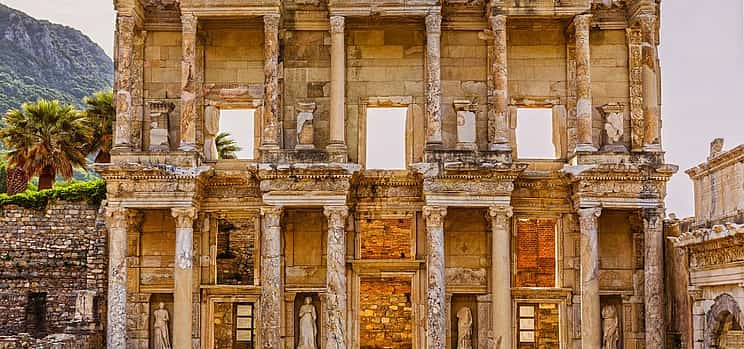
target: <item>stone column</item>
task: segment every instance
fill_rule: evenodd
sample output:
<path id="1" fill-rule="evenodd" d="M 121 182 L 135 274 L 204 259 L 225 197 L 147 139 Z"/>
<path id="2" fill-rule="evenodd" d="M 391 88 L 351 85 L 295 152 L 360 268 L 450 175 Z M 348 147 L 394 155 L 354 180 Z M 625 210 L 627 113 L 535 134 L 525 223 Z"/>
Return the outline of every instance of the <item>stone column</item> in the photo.
<path id="1" fill-rule="evenodd" d="M 489 131 L 488 133 L 490 150 L 506 151 L 511 151 L 508 117 L 508 94 L 507 27 L 507 17 L 503 15 L 490 16 L 490 23 L 494 38 L 494 59 L 492 67 L 494 89 L 489 117 Z"/>
<path id="2" fill-rule="evenodd" d="M 601 208 L 594 207 L 590 208 L 579 209 L 580 227 L 581 234 L 580 245 L 580 258 L 581 266 L 580 270 L 581 278 L 581 328 L 582 348 L 586 349 L 601 348 L 602 337 L 601 312 L 600 306 L 599 261 L 598 226 L 598 220 L 601 214 Z"/>
<path id="3" fill-rule="evenodd" d="M 116 48 L 116 54 L 117 58 L 116 63 L 115 96 L 116 116 L 114 134 L 114 148 L 120 150 L 131 150 L 132 146 L 132 127 L 133 113 L 132 92 L 134 77 L 133 77 L 135 42 L 135 33 L 136 21 L 134 17 L 117 15 Z"/>
<path id="4" fill-rule="evenodd" d="M 127 340 L 126 326 L 127 320 L 127 269 L 126 265 L 127 245 L 127 237 L 130 214 L 128 214 L 128 210 L 122 207 L 107 207 L 105 212 L 106 218 L 106 225 L 109 232 L 109 262 L 107 320 L 107 341 L 109 349 L 125 349 Z"/>
<path id="5" fill-rule="evenodd" d="M 661 151 L 661 142 L 660 138 L 661 128 L 660 112 L 659 89 L 659 81 L 658 48 L 656 43 L 657 25 L 657 17 L 653 14 L 640 14 L 639 19 L 642 35 L 642 76 L 643 98 L 644 123 L 645 125 L 643 151 Z"/>
<path id="6" fill-rule="evenodd" d="M 664 238 L 663 237 L 663 226 L 664 210 L 660 208 L 643 209 L 645 245 L 644 271 L 645 277 L 644 299 L 645 309 L 645 335 L 646 343 L 645 348 L 650 349 L 663 349 L 666 335 L 665 326 L 664 300 L 663 255 Z"/>
<path id="7" fill-rule="evenodd" d="M 327 286 L 325 307 L 326 317 L 326 349 L 346 349 L 346 316 L 347 308 L 346 285 L 346 265 L 345 224 L 349 209 L 345 206 L 328 206 L 324 208 L 324 213 L 328 220 L 327 255 Z"/>
<path id="8" fill-rule="evenodd" d="M 345 38 L 345 17 L 341 16 L 331 16 L 330 21 L 331 43 L 331 100 L 330 123 L 330 141 L 327 149 L 333 151 L 341 151 L 346 150 L 345 139 Z"/>
<path id="9" fill-rule="evenodd" d="M 199 63 L 196 55 L 198 18 L 193 14 L 187 13 L 182 15 L 182 45 L 181 106 L 180 131 L 180 144 L 179 149 L 185 151 L 192 151 L 196 150 L 196 127 L 198 111 L 197 98 L 199 93 L 198 88 L 198 75 L 197 67 Z"/>
<path id="10" fill-rule="evenodd" d="M 445 349 L 446 327 L 446 313 L 445 294 L 446 290 L 445 279 L 444 228 L 443 227 L 446 211 L 446 207 L 430 206 L 423 207 L 423 213 L 426 222 L 427 236 L 427 274 L 428 278 L 427 289 L 427 348 L 432 349 Z"/>
<path id="11" fill-rule="evenodd" d="M 173 329 L 173 348 L 192 348 L 192 325 L 193 273 L 193 226 L 196 210 L 191 207 L 187 208 L 172 208 L 171 213 L 175 220 L 176 226 L 175 264 L 174 279 L 174 294 Z"/>
<path id="12" fill-rule="evenodd" d="M 280 149 L 281 127 L 281 116 L 279 92 L 279 38 L 280 14 L 271 14 L 263 16 L 264 22 L 264 72 L 265 76 L 264 85 L 265 96 L 263 118 L 263 127 L 262 148 L 267 149 Z"/>
<path id="13" fill-rule="evenodd" d="M 511 206 L 494 206 L 489 209 L 492 225 L 491 297 L 493 340 L 497 343 L 501 343 L 501 348 L 512 348 L 512 302 L 511 293 L 511 239 L 510 222 L 513 212 Z"/>
<path id="14" fill-rule="evenodd" d="M 591 74 L 590 46 L 589 39 L 592 15 L 577 15 L 574 20 L 576 47 L 576 86 L 577 104 L 576 108 L 577 126 L 577 141 L 576 152 L 591 152 L 598 150 L 593 144 L 592 129 L 592 107 Z"/>
<path id="15" fill-rule="evenodd" d="M 427 124 L 426 131 L 426 145 L 436 147 L 442 145 L 442 127 L 441 104 L 441 26 L 442 16 L 439 14 L 428 14 L 426 17 L 426 76 L 427 80 L 426 91 L 426 120 Z"/>
<path id="16" fill-rule="evenodd" d="M 261 244 L 261 314 L 260 331 L 263 343 L 260 347 L 268 349 L 280 348 L 281 340 L 281 306 L 283 290 L 281 272 L 281 225 L 282 207 L 269 206 L 261 208 L 262 221 Z"/>

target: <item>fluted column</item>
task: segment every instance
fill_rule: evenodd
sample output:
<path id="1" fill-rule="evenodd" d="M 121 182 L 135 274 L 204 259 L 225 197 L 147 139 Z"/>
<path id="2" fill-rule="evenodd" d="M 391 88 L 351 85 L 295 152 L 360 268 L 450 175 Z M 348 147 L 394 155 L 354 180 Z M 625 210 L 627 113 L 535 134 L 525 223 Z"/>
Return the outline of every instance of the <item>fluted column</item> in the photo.
<path id="1" fill-rule="evenodd" d="M 173 349 L 187 349 L 192 347 L 192 318 L 193 276 L 193 225 L 196 212 L 194 208 L 189 207 L 187 208 L 172 208 L 171 213 L 175 220 L 176 226 L 175 264 L 174 277 L 174 294 L 173 329 Z"/>
<path id="2" fill-rule="evenodd" d="M 127 269 L 126 265 L 127 245 L 127 234 L 131 215 L 128 210 L 122 207 L 107 207 L 105 211 L 106 225 L 109 232 L 109 259 L 108 282 L 107 327 L 107 341 L 109 349 L 125 349 L 127 340 L 126 326 L 127 320 L 126 311 L 127 297 Z"/>
<path id="3" fill-rule="evenodd" d="M 135 48 L 135 33 L 136 21 L 134 17 L 117 15 L 116 44 L 116 70 L 115 87 L 116 93 L 115 98 L 116 112 L 116 116 L 114 132 L 114 148 L 120 150 L 131 150 L 132 144 L 132 125 L 133 115 L 132 90 L 134 83 L 133 71 L 134 63 L 133 59 Z"/>
<path id="4" fill-rule="evenodd" d="M 341 16 L 331 16 L 330 21 L 331 43 L 331 91 L 330 130 L 330 141 L 328 147 L 329 150 L 337 151 L 346 149 L 345 140 L 345 34 L 345 17 Z"/>
<path id="5" fill-rule="evenodd" d="M 281 333 L 280 329 L 281 319 L 282 286 L 281 269 L 281 221 L 282 211 L 281 207 L 270 206 L 261 208 L 262 221 L 261 244 L 261 314 L 260 331 L 263 343 L 262 348 L 271 349 L 280 348 L 281 340 Z"/>
<path id="6" fill-rule="evenodd" d="M 638 16 L 642 34 L 642 74 L 644 123 L 645 127 L 644 132 L 644 141 L 643 150 L 648 151 L 662 151 L 660 138 L 661 128 L 660 112 L 659 89 L 659 81 L 658 49 L 656 39 L 657 29 L 657 16 L 653 14 L 642 14 Z"/>
<path id="7" fill-rule="evenodd" d="M 644 271 L 645 277 L 644 301 L 645 305 L 645 332 L 646 343 L 645 348 L 650 349 L 661 349 L 665 348 L 665 321 L 664 304 L 663 251 L 664 240 L 663 235 L 663 226 L 664 210 L 660 208 L 643 209 L 645 245 Z"/>
<path id="8" fill-rule="evenodd" d="M 327 275 L 326 279 L 327 285 L 325 308 L 326 314 L 326 349 L 346 349 L 346 316 L 347 308 L 346 285 L 346 263 L 345 224 L 349 209 L 345 206 L 329 206 L 324 208 L 324 213 L 328 220 L 327 255 Z"/>
<path id="9" fill-rule="evenodd" d="M 427 287 L 427 349 L 445 349 L 446 327 L 446 311 L 445 294 L 446 290 L 445 279 L 444 227 L 444 218 L 446 215 L 446 208 L 435 206 L 426 206 L 423 210 L 423 214 L 426 222 L 427 236 L 427 274 L 428 280 Z"/>
<path id="10" fill-rule="evenodd" d="M 427 80 L 426 89 L 426 114 L 427 128 L 426 132 L 427 136 L 426 141 L 426 146 L 441 146 L 442 142 L 441 91 L 441 26 L 442 16 L 439 14 L 428 14 L 425 19 L 426 25 L 426 76 Z"/>
<path id="11" fill-rule="evenodd" d="M 494 206 L 489 209 L 492 225 L 491 289 L 492 329 L 495 343 L 501 343 L 501 348 L 512 348 L 512 314 L 511 291 L 511 262 L 510 258 L 511 252 L 511 239 L 510 222 L 513 212 L 511 206 Z"/>
<path id="12" fill-rule="evenodd" d="M 503 15 L 490 16 L 490 22 L 494 40 L 494 59 L 492 67 L 494 89 L 492 98 L 491 109 L 489 116 L 489 149 L 494 150 L 507 151 L 511 150 L 508 120 L 508 68 L 507 53 L 508 49 L 507 44 L 507 17 Z"/>
<path id="13" fill-rule="evenodd" d="M 279 36 L 280 14 L 271 14 L 263 16 L 264 22 L 264 72 L 265 76 L 264 85 L 265 97 L 263 115 L 263 127 L 262 148 L 267 149 L 276 149 L 280 148 L 281 127 L 281 115 L 279 95 Z"/>
<path id="14" fill-rule="evenodd" d="M 595 207 L 580 209 L 579 212 L 581 237 L 580 242 L 580 256 L 581 266 L 580 270 L 581 278 L 581 327 L 582 349 L 588 349 L 601 348 L 602 336 L 600 300 L 599 267 L 598 222 L 601 213 L 601 208 Z"/>
<path id="15" fill-rule="evenodd" d="M 198 84 L 197 80 L 198 76 L 197 66 L 199 63 L 196 55 L 198 18 L 193 14 L 188 13 L 182 15 L 182 55 L 181 96 L 180 137 L 180 144 L 179 149 L 185 151 L 192 151 L 196 149 L 196 137 L 197 107 Z"/>
<path id="16" fill-rule="evenodd" d="M 576 151 L 581 152 L 591 152 L 598 150 L 593 144 L 592 129 L 592 100 L 591 77 L 590 43 L 589 41 L 592 15 L 577 15 L 574 20 L 576 47 L 576 89 L 577 103 L 576 107 L 577 125 L 577 146 Z"/>

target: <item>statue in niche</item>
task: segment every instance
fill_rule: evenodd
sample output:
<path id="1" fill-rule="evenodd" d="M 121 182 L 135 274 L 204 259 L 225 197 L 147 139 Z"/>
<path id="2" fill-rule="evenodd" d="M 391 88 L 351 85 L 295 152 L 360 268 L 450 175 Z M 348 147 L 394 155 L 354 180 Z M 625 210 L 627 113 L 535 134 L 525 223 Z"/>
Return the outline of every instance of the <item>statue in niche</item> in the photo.
<path id="1" fill-rule="evenodd" d="M 298 110 L 297 119 L 297 130 L 296 128 L 297 138 L 296 149 L 314 149 L 314 113 L 316 109 L 316 103 L 298 103 L 297 110 Z"/>
<path id="2" fill-rule="evenodd" d="M 317 349 L 316 343 L 317 331 L 316 323 L 317 315 L 316 310 L 312 302 L 312 297 L 306 297 L 303 304 L 299 310 L 299 341 L 297 349 Z"/>
<path id="3" fill-rule="evenodd" d="M 159 305 L 159 309 L 153 312 L 154 322 L 153 326 L 154 330 L 154 334 L 153 339 L 154 343 L 153 348 L 156 349 L 171 349 L 171 345 L 169 333 L 169 313 L 165 308 L 165 304 L 161 302 Z"/>
<path id="4" fill-rule="evenodd" d="M 603 334 L 603 340 L 602 349 L 618 349 L 618 345 L 619 335 L 618 331 L 619 323 L 615 307 L 611 305 L 605 305 L 601 310 Z"/>
<path id="5" fill-rule="evenodd" d="M 624 131 L 624 105 L 616 103 L 611 103 L 599 107 L 599 108 L 604 116 L 605 121 L 604 128 L 606 134 L 605 143 L 603 147 L 603 151 L 622 152 L 627 152 L 627 149 L 623 143 Z"/>
<path id="6" fill-rule="evenodd" d="M 205 126 L 204 153 L 206 161 L 213 161 L 218 160 L 218 153 L 216 143 L 216 138 L 219 131 L 219 109 L 213 106 L 207 106 L 205 110 Z"/>
<path id="7" fill-rule="evenodd" d="M 457 349 L 473 349 L 472 342 L 472 330 L 473 320 L 471 310 L 467 307 L 463 307 L 457 312 L 458 324 L 458 334 Z"/>

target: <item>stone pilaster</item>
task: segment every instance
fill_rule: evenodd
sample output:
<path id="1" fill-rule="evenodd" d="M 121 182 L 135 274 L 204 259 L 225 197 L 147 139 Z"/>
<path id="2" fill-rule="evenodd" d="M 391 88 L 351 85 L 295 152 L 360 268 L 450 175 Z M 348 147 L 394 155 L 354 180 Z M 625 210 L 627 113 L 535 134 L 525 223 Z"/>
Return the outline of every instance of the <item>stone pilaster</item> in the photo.
<path id="1" fill-rule="evenodd" d="M 260 330 L 262 341 L 261 347 L 268 349 L 280 348 L 281 342 L 281 331 L 280 327 L 281 321 L 282 284 L 281 269 L 281 225 L 282 207 L 261 207 L 262 222 L 261 243 L 261 315 Z"/>
<path id="2" fill-rule="evenodd" d="M 501 343 L 501 348 L 512 348 L 512 314 L 511 291 L 511 263 L 510 259 L 511 253 L 511 241 L 510 222 L 513 212 L 511 206 L 494 206 L 489 209 L 492 225 L 492 250 L 491 273 L 491 299 L 493 340 L 497 343 Z"/>
<path id="3" fill-rule="evenodd" d="M 426 77 L 427 81 L 426 88 L 426 121 L 427 125 L 426 134 L 426 146 L 442 146 L 442 134 L 441 97 L 441 28 L 442 15 L 438 14 L 428 14 L 425 19 L 426 25 Z"/>
<path id="4" fill-rule="evenodd" d="M 644 127 L 644 141 L 643 150 L 648 151 L 661 151 L 661 119 L 660 121 L 659 78 L 658 49 L 656 40 L 657 30 L 657 16 L 653 14 L 641 14 L 638 18 L 640 24 L 642 36 L 642 77 L 643 95 Z"/>
<path id="5" fill-rule="evenodd" d="M 120 207 L 107 207 L 105 212 L 106 218 L 106 225 L 109 232 L 109 266 L 108 289 L 108 299 L 107 312 L 108 316 L 107 327 L 107 341 L 109 349 L 125 349 L 127 341 L 127 333 L 126 329 L 127 321 L 127 269 L 126 265 L 127 245 L 127 236 L 130 216 L 127 209 Z"/>
<path id="6" fill-rule="evenodd" d="M 445 277 L 444 228 L 444 218 L 447 212 L 445 207 L 427 206 L 423 210 L 423 214 L 426 222 L 427 236 L 427 274 L 428 278 L 427 289 L 427 348 L 432 349 L 445 349 L 446 330 Z"/>
<path id="7" fill-rule="evenodd" d="M 172 323 L 173 321 L 173 348 L 192 348 L 192 324 L 193 271 L 193 225 L 196 212 L 194 208 L 189 207 L 187 208 L 172 208 L 171 213 L 175 220 L 176 226 L 175 264 L 174 279 L 174 309 Z"/>
<path id="8" fill-rule="evenodd" d="M 582 349 L 600 348 L 602 344 L 601 305 L 600 306 L 599 261 L 598 226 L 598 221 L 601 214 L 601 208 L 596 207 L 580 209 L 579 211 L 581 238 L 580 241 L 580 256 L 581 266 L 580 270 L 581 278 L 581 329 Z"/>
<path id="9" fill-rule="evenodd" d="M 117 20 L 116 41 L 116 61 L 115 96 L 116 116 L 114 134 L 114 148 L 120 150 L 130 150 L 132 146 L 132 124 L 134 113 L 132 99 L 132 90 L 135 78 L 133 75 L 135 42 L 136 18 L 129 16 L 118 15 Z"/>
<path id="10" fill-rule="evenodd" d="M 511 150 L 508 120 L 508 78 L 507 55 L 507 17 L 503 15 L 491 16 L 490 19 L 491 29 L 493 33 L 494 45 L 494 58 L 492 66 L 493 81 L 494 87 L 489 116 L 489 130 L 488 134 L 489 148 L 491 150 L 507 151 Z"/>
<path id="11" fill-rule="evenodd" d="M 330 20 L 331 44 L 331 100 L 330 123 L 330 141 L 327 149 L 334 151 L 341 151 L 346 150 L 345 139 L 345 56 L 345 17 L 341 16 L 332 16 Z"/>
<path id="12" fill-rule="evenodd" d="M 349 209 L 345 206 L 329 206 L 324 208 L 324 213 L 328 220 L 327 263 L 327 288 L 325 300 L 326 324 L 326 349 L 346 349 L 346 315 L 347 311 L 346 282 L 346 263 L 345 224 Z"/>
<path id="13" fill-rule="evenodd" d="M 592 129 L 592 105 L 591 72 L 590 45 L 589 39 L 590 35 L 592 15 L 580 15 L 575 17 L 574 22 L 576 46 L 576 89 L 577 103 L 576 107 L 577 125 L 577 142 L 576 151 L 581 152 L 591 152 L 598 150 L 593 144 Z"/>
<path id="14" fill-rule="evenodd" d="M 643 209 L 645 245 L 644 271 L 645 277 L 644 299 L 645 309 L 645 335 L 646 343 L 645 348 L 650 349 L 663 349 L 666 335 L 664 306 L 663 249 L 664 244 L 663 229 L 664 210 L 660 208 Z"/>
<path id="15" fill-rule="evenodd" d="M 279 27 L 281 18 L 279 14 L 271 14 L 263 16 L 264 22 L 264 75 L 265 73 L 264 86 L 265 96 L 263 116 L 263 126 L 262 149 L 279 149 L 281 144 L 280 140 L 281 136 L 281 116 L 279 92 Z"/>
<path id="16" fill-rule="evenodd" d="M 187 13 L 182 15 L 182 60 L 181 91 L 180 145 L 179 149 L 185 151 L 192 151 L 196 150 L 196 127 L 198 111 L 198 104 L 197 100 L 199 92 L 198 79 L 198 69 L 199 61 L 196 54 L 197 48 L 197 36 L 198 18 L 193 14 Z"/>

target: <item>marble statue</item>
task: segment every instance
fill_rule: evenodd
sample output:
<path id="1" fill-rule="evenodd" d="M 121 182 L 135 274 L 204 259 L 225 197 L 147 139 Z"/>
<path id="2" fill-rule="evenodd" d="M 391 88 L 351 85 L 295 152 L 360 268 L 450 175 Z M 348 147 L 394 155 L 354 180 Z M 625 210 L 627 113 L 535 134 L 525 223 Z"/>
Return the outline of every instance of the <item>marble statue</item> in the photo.
<path id="1" fill-rule="evenodd" d="M 602 323 L 603 334 L 602 345 L 602 349 L 618 349 L 618 345 L 619 335 L 618 331 L 619 323 L 615 307 L 611 305 L 606 305 L 601 309 Z"/>
<path id="2" fill-rule="evenodd" d="M 473 349 L 472 342 L 472 330 L 473 320 L 471 310 L 467 307 L 463 307 L 457 312 L 458 324 L 458 334 L 457 349 Z"/>
<path id="3" fill-rule="evenodd" d="M 623 143 L 625 129 L 624 128 L 624 107 L 622 104 L 614 103 L 610 103 L 599 107 L 605 119 L 604 130 L 606 134 L 604 147 L 602 147 L 604 151 L 625 152 L 628 150 Z"/>
<path id="4" fill-rule="evenodd" d="M 710 149 L 709 158 L 713 158 L 719 155 L 723 152 L 724 144 L 724 139 L 722 138 L 717 138 L 712 141 L 710 145 Z"/>
<path id="5" fill-rule="evenodd" d="M 316 310 L 312 302 L 312 297 L 306 297 L 303 304 L 300 308 L 298 316 L 299 316 L 299 341 L 297 349 L 317 349 L 316 342 L 317 332 L 316 321 L 317 317 Z"/>
<path id="6" fill-rule="evenodd" d="M 159 309 L 154 311 L 153 315 L 154 317 L 154 322 L 153 326 L 154 330 L 154 334 L 153 338 L 154 342 L 153 349 L 171 349 L 171 345 L 169 331 L 169 313 L 165 308 L 165 304 L 161 302 L 159 305 Z"/>
<path id="7" fill-rule="evenodd" d="M 207 106 L 205 112 L 205 128 L 204 151 L 204 156 L 207 161 L 213 161 L 218 160 L 218 153 L 216 143 L 216 138 L 219 131 L 219 109 L 213 106 Z"/>

